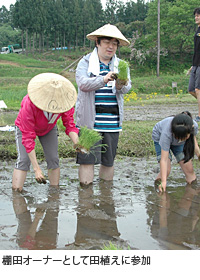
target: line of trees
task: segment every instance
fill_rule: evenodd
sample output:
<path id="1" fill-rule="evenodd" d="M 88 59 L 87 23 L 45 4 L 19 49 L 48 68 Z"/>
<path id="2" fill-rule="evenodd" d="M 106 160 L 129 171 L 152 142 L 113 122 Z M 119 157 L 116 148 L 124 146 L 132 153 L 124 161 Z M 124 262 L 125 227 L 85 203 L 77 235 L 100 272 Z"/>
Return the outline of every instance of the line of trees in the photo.
<path id="1" fill-rule="evenodd" d="M 3 6 L 0 10 L 0 24 L 10 24 L 14 28 L 21 32 L 21 39 L 22 47 L 33 52 L 37 49 L 42 52 L 45 49 L 61 47 L 84 47 L 89 46 L 90 42 L 86 39 L 86 35 L 106 23 L 116 24 L 123 21 L 123 26 L 130 25 L 130 29 L 126 27 L 125 35 L 129 36 L 132 34 L 133 22 L 142 22 L 146 17 L 148 5 L 144 3 L 144 0 L 137 0 L 137 2 L 132 1 L 128 2 L 124 5 L 120 0 L 107 0 L 105 9 L 104 11 L 100 0 L 18 0 L 15 4 L 10 6 L 10 12 Z M 1 44 L 9 44 L 10 42 L 5 42 L 5 38 Z"/>
<path id="2" fill-rule="evenodd" d="M 27 53 L 29 51 L 33 52 L 36 50 L 41 52 L 54 47 L 82 48 L 91 47 L 91 42 L 86 39 L 86 35 L 103 25 L 109 23 L 116 25 L 131 42 L 130 47 L 125 47 L 121 48 L 121 53 L 124 52 L 135 65 L 144 65 L 154 69 L 157 63 L 158 44 L 158 0 L 151 0 L 147 1 L 141 0 L 134 1 L 130 0 L 125 3 L 119 0 L 107 0 L 105 9 L 103 9 L 100 0 L 17 0 L 15 5 L 11 5 L 9 12 L 3 5 L 0 9 L 0 46 L 21 42 Z M 196 7 L 200 6 L 199 0 L 160 0 L 160 62 L 161 68 L 170 68 L 175 67 L 174 61 L 178 59 L 182 64 L 187 63 L 191 63 L 193 50 L 193 38 L 196 27 L 193 12 Z M 177 72 L 179 67 L 176 62 Z"/>

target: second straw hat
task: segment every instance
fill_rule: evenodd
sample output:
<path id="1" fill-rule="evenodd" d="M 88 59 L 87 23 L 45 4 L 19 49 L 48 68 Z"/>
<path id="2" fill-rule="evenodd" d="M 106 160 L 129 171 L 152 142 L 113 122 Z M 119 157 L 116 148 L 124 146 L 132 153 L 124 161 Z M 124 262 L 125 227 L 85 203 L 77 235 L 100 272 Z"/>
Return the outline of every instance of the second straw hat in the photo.
<path id="1" fill-rule="evenodd" d="M 52 113 L 62 113 L 67 111 L 71 109 L 75 104 L 77 97 L 76 89 L 70 81 L 64 77 L 58 74 L 52 73 L 44 73 L 37 75 L 31 79 L 28 85 L 28 94 L 33 104 L 40 109 Z"/>
<path id="2" fill-rule="evenodd" d="M 97 37 L 109 37 L 114 38 L 119 40 L 120 44 L 120 46 L 126 46 L 130 44 L 130 43 L 116 26 L 109 24 L 107 24 L 94 31 L 86 36 L 89 40 L 95 41 Z"/>

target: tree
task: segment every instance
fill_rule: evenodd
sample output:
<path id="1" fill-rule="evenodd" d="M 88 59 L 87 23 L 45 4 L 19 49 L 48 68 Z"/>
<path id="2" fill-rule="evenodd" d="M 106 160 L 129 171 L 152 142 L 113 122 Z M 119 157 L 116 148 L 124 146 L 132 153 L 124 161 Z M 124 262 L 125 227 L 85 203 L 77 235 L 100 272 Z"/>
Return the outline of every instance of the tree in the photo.
<path id="1" fill-rule="evenodd" d="M 190 49 L 192 45 L 195 27 L 194 20 L 193 12 L 194 8 L 199 6 L 199 2 L 196 0 L 183 0 L 185 1 L 177 0 L 173 2 L 161 0 L 160 9 L 161 18 L 160 19 L 160 34 L 161 48 L 166 48 L 170 52 L 180 52 L 181 54 L 185 51 Z M 158 0 L 150 3 L 148 12 L 147 17 L 145 21 L 148 36 L 146 36 L 146 42 L 149 47 L 154 45 L 157 40 L 157 6 Z"/>
<path id="2" fill-rule="evenodd" d="M 147 15 L 148 6 L 149 5 L 145 4 L 144 0 L 137 0 L 137 2 L 133 1 L 131 1 L 127 2 L 124 6 L 124 3 L 119 1 L 117 13 L 117 19 L 118 21 L 122 21 L 128 24 L 132 22 L 139 21 L 144 21 Z"/>
<path id="3" fill-rule="evenodd" d="M 32 3 L 33 15 L 34 20 L 33 22 L 31 31 L 32 35 L 32 49 L 33 53 L 39 44 L 39 53 L 40 52 L 42 52 L 44 48 L 44 32 L 46 29 L 46 11 L 44 3 L 46 3 L 42 0 L 36 0 Z M 39 33 L 39 43 L 38 45 L 37 43 L 37 36 Z"/>
<path id="4" fill-rule="evenodd" d="M 5 6 L 2 6 L 2 8 L 0 8 L 0 24 L 3 24 L 11 22 L 10 21 L 10 19 L 9 14 L 10 14 L 8 10 L 7 10 Z"/>
<path id="5" fill-rule="evenodd" d="M 21 42 L 21 38 L 20 33 L 17 29 L 13 29 L 9 24 L 2 24 L 4 25 L 0 25 L 0 47 L 7 46 L 10 44 L 14 44 L 19 43 Z"/>
<path id="6" fill-rule="evenodd" d="M 75 0 L 63 0 L 63 5 L 65 12 L 66 16 L 65 17 L 65 30 L 67 45 L 70 51 L 72 43 L 74 41 L 73 39 L 75 35 L 75 29 L 74 14 L 74 10 Z"/>
<path id="7" fill-rule="evenodd" d="M 168 44 L 169 49 L 171 44 L 171 46 L 175 47 L 173 48 L 178 51 L 182 54 L 187 50 L 191 49 L 191 46 L 193 49 L 193 39 L 194 33 L 196 26 L 195 24 L 193 12 L 195 8 L 199 6 L 199 1 L 195 0 L 186 0 L 182 1 L 180 0 L 176 0 L 176 2 L 172 5 L 170 5 L 168 12 L 168 21 L 169 23 L 167 27 L 166 25 L 166 30 L 167 34 L 169 34 L 170 41 L 170 45 Z"/>
<path id="8" fill-rule="evenodd" d="M 106 1 L 105 18 L 106 22 L 111 24 L 115 24 L 117 22 L 117 18 L 116 15 L 119 3 L 119 0 L 106 0 Z"/>
<path id="9" fill-rule="evenodd" d="M 20 29 L 21 31 L 21 42 L 22 48 L 24 51 L 24 36 L 25 26 L 23 21 L 23 17 L 21 16 L 23 13 L 22 9 L 21 8 L 21 4 L 18 0 L 15 4 L 15 7 L 12 12 L 12 23 L 14 27 Z"/>

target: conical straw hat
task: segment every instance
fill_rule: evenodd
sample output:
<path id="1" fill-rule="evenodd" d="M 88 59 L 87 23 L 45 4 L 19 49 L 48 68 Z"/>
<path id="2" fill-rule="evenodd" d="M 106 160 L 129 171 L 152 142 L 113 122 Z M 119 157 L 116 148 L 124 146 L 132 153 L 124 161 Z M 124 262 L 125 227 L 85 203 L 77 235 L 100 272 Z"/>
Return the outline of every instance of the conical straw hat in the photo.
<path id="1" fill-rule="evenodd" d="M 95 41 L 97 37 L 109 37 L 114 38 L 120 41 L 120 46 L 126 46 L 130 44 L 130 43 L 124 36 L 116 26 L 109 24 L 107 24 L 105 25 L 91 33 L 86 36 L 89 40 Z"/>
<path id="2" fill-rule="evenodd" d="M 76 89 L 70 81 L 64 77 L 58 74 L 52 73 L 44 73 L 37 75 L 31 79 L 28 85 L 28 94 L 31 100 L 35 106 L 44 111 L 55 113 L 62 113 L 67 111 L 71 109 L 74 105 L 76 101 L 77 97 Z"/>

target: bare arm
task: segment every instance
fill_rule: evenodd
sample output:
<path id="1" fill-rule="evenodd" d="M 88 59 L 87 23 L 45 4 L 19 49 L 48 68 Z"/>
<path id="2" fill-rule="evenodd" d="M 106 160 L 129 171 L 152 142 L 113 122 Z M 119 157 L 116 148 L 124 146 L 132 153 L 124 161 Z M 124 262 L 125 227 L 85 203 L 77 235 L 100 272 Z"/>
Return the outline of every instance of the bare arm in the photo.
<path id="1" fill-rule="evenodd" d="M 28 155 L 32 164 L 34 172 L 35 172 L 35 177 L 38 183 L 46 183 L 46 181 L 41 169 L 40 169 L 36 156 L 35 149 L 34 149 L 29 153 L 28 154 Z"/>
<path id="2" fill-rule="evenodd" d="M 75 132 L 70 132 L 69 135 L 70 138 L 74 144 L 77 144 L 78 142 L 78 134 Z"/>
<path id="3" fill-rule="evenodd" d="M 167 181 L 168 161 L 169 151 L 167 151 L 161 150 L 161 156 L 160 165 L 161 181 L 161 185 L 159 187 L 159 191 L 164 191 L 165 193 L 166 189 Z"/>

